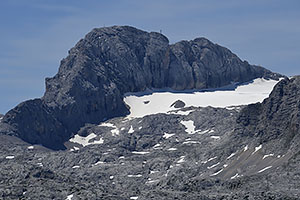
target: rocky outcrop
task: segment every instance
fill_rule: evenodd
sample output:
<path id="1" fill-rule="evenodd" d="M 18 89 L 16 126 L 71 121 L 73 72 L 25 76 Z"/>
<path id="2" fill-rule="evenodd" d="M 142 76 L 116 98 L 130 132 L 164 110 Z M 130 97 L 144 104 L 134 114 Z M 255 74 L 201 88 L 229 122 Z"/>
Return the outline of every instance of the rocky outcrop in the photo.
<path id="1" fill-rule="evenodd" d="M 256 138 L 257 142 L 261 144 L 273 142 L 271 147 L 274 152 L 279 151 L 285 152 L 289 149 L 293 149 L 298 151 L 300 144 L 300 131 L 299 127 L 300 123 L 300 75 L 290 79 L 286 78 L 278 83 L 274 88 L 270 96 L 261 103 L 249 105 L 243 110 L 237 120 L 238 126 L 236 130 L 241 137 L 251 137 Z"/>
<path id="2" fill-rule="evenodd" d="M 186 105 L 185 104 L 183 101 L 179 100 L 175 101 L 174 103 L 172 103 L 170 107 L 178 108 L 182 108 Z"/>
<path id="3" fill-rule="evenodd" d="M 246 82 L 258 77 L 277 78 L 281 76 L 258 66 L 250 65 L 245 61 L 241 61 L 238 57 L 227 49 L 211 42 L 203 37 L 190 41 L 183 41 L 170 45 L 168 40 L 164 35 L 154 32 L 148 33 L 129 26 L 114 26 L 105 28 L 94 29 L 78 42 L 75 47 L 70 50 L 68 57 L 62 60 L 58 73 L 52 78 L 46 78 L 46 92 L 42 98 L 24 102 L 10 111 L 4 116 L 2 125 L 0 125 L 0 133 L 15 135 L 30 143 L 40 143 L 49 148 L 58 149 L 63 148 L 63 142 L 87 123 L 98 123 L 107 119 L 128 114 L 129 110 L 123 101 L 123 94 L 127 92 L 135 92 L 142 91 L 148 88 L 162 88 L 166 87 L 178 90 L 192 89 L 215 88 L 235 82 Z"/>
<path id="4" fill-rule="evenodd" d="M 265 143 L 261 149 L 257 150 L 256 145 L 251 146 L 251 142 L 255 140 L 255 137 L 243 138 L 247 145 L 234 150 L 230 149 L 232 145 L 239 146 L 238 142 L 231 138 L 237 134 L 234 130 L 235 123 L 240 111 L 240 107 L 222 108 L 207 107 L 203 108 L 187 107 L 179 109 L 181 112 L 170 114 L 159 114 L 149 115 L 142 118 L 132 118 L 120 117 L 111 119 L 99 125 L 88 125 L 81 129 L 78 134 L 86 140 L 71 140 L 65 144 L 69 149 L 65 151 L 50 151 L 38 145 L 31 145 L 14 137 L 0 134 L 0 199 L 66 199 L 71 196 L 75 199 L 129 199 L 133 197 L 144 200 L 153 199 L 211 199 L 215 200 L 234 199 L 299 199 L 300 193 L 299 188 L 300 154 L 296 151 L 284 154 L 279 158 L 276 152 L 273 156 L 269 153 Z M 183 122 L 192 121 L 194 126 L 194 134 L 190 134 Z M 187 115 L 179 114 L 187 110 L 192 111 Z M 294 156 L 293 160 L 289 159 Z"/>
<path id="5" fill-rule="evenodd" d="M 45 146 L 50 147 L 54 149 L 64 149 L 63 142 L 68 139 L 66 132 L 66 130 L 63 125 L 56 117 L 57 117 L 52 109 L 47 106 L 41 99 L 37 99 L 24 102 L 20 104 L 6 114 L 3 119 L 4 125 L 1 126 L 1 131 L 6 131 L 7 134 L 12 135 L 18 136 L 25 141 L 36 144 L 42 144 Z"/>

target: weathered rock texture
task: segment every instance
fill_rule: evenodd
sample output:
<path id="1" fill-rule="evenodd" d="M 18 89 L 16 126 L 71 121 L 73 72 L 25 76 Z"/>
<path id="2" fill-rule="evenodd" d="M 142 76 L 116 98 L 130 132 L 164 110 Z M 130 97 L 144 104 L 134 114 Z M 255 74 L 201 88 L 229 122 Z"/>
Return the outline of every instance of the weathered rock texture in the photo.
<path id="1" fill-rule="evenodd" d="M 40 99 L 30 100 L 22 103 L 10 111 L 4 116 L 2 125 L 0 125 L 0 132 L 11 135 L 15 135 L 30 143 L 40 143 L 49 148 L 58 149 L 64 148 L 62 143 L 86 123 L 98 123 L 107 119 L 128 114 L 128 109 L 123 101 L 123 93 L 142 91 L 148 88 L 162 88 L 166 87 L 178 90 L 192 89 L 215 88 L 235 82 L 245 82 L 259 77 L 276 78 L 280 76 L 258 66 L 249 65 L 246 61 L 242 61 L 234 54 L 227 49 L 211 42 L 203 37 L 190 41 L 183 41 L 170 45 L 168 40 L 164 35 L 154 32 L 148 33 L 129 26 L 115 26 L 106 28 L 94 29 L 78 42 L 75 47 L 71 49 L 67 58 L 62 60 L 58 73 L 52 78 L 46 78 L 46 94 Z"/>
<path id="2" fill-rule="evenodd" d="M 300 131 L 299 127 L 300 123 L 300 75 L 291 79 L 286 78 L 278 83 L 274 88 L 270 96 L 261 103 L 253 104 L 246 107 L 241 113 L 241 114 L 237 120 L 238 124 L 236 131 L 242 137 L 256 138 L 258 144 L 263 144 L 267 142 L 273 142 L 270 147 L 270 151 L 280 151 L 283 153 L 289 150 L 292 151 L 299 149 L 300 145 Z"/>

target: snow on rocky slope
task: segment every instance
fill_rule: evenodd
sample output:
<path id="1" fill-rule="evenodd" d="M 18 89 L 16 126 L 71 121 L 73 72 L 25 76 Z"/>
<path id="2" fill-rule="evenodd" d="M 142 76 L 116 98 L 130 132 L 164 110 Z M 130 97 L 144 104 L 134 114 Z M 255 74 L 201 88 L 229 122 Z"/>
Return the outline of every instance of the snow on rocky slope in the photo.
<path id="1" fill-rule="evenodd" d="M 225 87 L 216 89 L 206 90 L 195 90 L 183 91 L 177 92 L 173 90 L 148 90 L 144 92 L 132 93 L 127 93 L 124 98 L 125 103 L 130 107 L 130 113 L 129 117 L 142 117 L 148 115 L 160 113 L 167 113 L 175 109 L 172 105 L 175 101 L 179 100 L 185 103 L 186 108 L 192 106 L 199 107 L 204 107 L 208 106 L 217 107 L 228 107 L 232 106 L 245 105 L 253 103 L 261 102 L 268 97 L 274 86 L 279 81 L 268 79 L 258 78 L 248 83 L 235 86 L 235 84 Z"/>

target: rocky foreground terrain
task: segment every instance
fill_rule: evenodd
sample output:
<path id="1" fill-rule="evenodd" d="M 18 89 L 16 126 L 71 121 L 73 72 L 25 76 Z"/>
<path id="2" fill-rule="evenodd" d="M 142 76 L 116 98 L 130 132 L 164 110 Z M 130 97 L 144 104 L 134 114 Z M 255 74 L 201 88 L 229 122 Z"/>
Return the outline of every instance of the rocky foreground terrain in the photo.
<path id="1" fill-rule="evenodd" d="M 22 103 L 0 118 L 0 198 L 5 199 L 125 199 L 277 199 L 300 199 L 300 134 L 299 130 L 300 116 L 300 77 L 284 78 L 275 86 L 269 97 L 261 103 L 223 108 L 186 106 L 185 102 L 176 101 L 169 105 L 175 109 L 169 112 L 137 117 L 128 117 L 129 109 L 123 101 L 123 95 L 127 92 L 142 91 L 147 88 L 198 89 L 224 86 L 233 82 L 245 82 L 259 77 L 277 79 L 283 76 L 271 72 L 261 67 L 254 66 L 242 61 L 228 50 L 203 38 L 169 45 L 166 37 L 157 33 L 149 33 L 130 27 L 119 26 L 93 30 L 72 49 L 69 56 L 62 61 L 58 74 L 54 77 L 46 80 L 47 88 L 44 97 Z"/>

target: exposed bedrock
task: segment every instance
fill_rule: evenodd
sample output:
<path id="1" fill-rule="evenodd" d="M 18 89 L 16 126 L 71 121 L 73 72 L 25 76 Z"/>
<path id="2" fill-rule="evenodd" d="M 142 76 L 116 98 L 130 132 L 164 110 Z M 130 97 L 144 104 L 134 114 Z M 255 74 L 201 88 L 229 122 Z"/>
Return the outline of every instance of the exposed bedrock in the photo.
<path id="1" fill-rule="evenodd" d="M 273 144 L 269 147 L 270 151 L 282 153 L 288 150 L 292 150 L 292 152 L 299 152 L 300 142 L 300 128 L 299 130 L 300 122 L 300 75 L 290 79 L 286 78 L 278 83 L 274 88 L 269 97 L 261 103 L 253 104 L 249 105 L 242 110 L 240 115 L 237 120 L 237 126 L 236 130 L 239 136 L 244 137 L 256 138 L 257 143 L 263 144 L 267 142 Z"/>
<path id="2" fill-rule="evenodd" d="M 204 38 L 199 38 L 189 41 L 181 41 L 171 45 L 164 35 L 154 32 L 149 33 L 129 26 L 114 26 L 94 29 L 82 39 L 69 51 L 69 55 L 61 61 L 58 73 L 52 78 L 46 78 L 46 92 L 42 98 L 24 102 L 8 112 L 4 117 L 0 126 L 0 133 L 15 135 L 30 143 L 38 143 L 53 149 L 64 149 L 63 143 L 87 123 L 98 123 L 107 119 L 128 114 L 129 110 L 123 101 L 123 94 L 127 92 L 135 92 L 142 91 L 148 88 L 163 88 L 167 87 L 176 90 L 214 88 L 226 85 L 235 82 L 246 82 L 259 77 L 276 79 L 281 76 L 259 66 L 251 65 L 241 60 L 229 50 L 211 42 Z"/>

